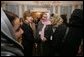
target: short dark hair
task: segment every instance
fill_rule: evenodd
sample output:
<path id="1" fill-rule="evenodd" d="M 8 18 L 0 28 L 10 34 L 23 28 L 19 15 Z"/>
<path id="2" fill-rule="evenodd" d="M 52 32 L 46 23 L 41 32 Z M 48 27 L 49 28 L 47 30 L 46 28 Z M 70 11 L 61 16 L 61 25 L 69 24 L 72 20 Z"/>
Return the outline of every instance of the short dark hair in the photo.
<path id="1" fill-rule="evenodd" d="M 49 16 L 53 17 L 54 15 L 54 13 L 53 13 Z"/>
<path id="2" fill-rule="evenodd" d="M 63 19 L 63 23 L 67 23 L 67 14 L 62 14 L 61 17 Z"/>

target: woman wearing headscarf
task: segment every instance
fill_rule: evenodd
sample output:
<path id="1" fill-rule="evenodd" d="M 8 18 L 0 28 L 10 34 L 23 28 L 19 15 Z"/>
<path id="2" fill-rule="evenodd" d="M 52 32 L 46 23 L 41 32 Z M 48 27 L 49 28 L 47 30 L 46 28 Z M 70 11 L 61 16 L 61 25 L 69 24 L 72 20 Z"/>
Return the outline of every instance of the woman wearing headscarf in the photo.
<path id="1" fill-rule="evenodd" d="M 49 56 L 49 51 L 48 53 L 49 49 L 49 44 L 50 36 L 52 32 L 47 30 L 49 29 L 48 28 L 52 30 L 50 24 L 51 26 L 51 23 L 49 19 L 47 18 L 47 14 L 45 13 L 43 13 L 37 27 L 37 38 L 38 48 L 37 46 L 38 51 L 38 55 L 41 56 Z M 48 32 L 47 34 L 45 33 Z"/>
<path id="2" fill-rule="evenodd" d="M 20 38 L 24 32 L 23 31 L 21 28 L 20 23 L 19 17 L 15 14 L 11 12 L 7 11 L 4 10 L 4 12 L 1 8 L 1 56 L 24 56 L 23 52 L 23 48 L 21 44 L 17 41 L 17 39 L 21 39 Z"/>

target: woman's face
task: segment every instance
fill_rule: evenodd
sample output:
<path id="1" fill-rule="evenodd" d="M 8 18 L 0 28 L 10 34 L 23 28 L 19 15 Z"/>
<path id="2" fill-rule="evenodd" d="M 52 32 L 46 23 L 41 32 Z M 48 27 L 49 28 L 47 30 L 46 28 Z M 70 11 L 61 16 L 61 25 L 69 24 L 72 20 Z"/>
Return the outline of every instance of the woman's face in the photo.
<path id="1" fill-rule="evenodd" d="M 42 16 L 42 20 L 46 20 L 47 18 L 47 14 L 45 14 Z"/>
<path id="2" fill-rule="evenodd" d="M 31 17 L 26 17 L 28 22 L 31 23 L 33 22 L 33 18 Z"/>
<path id="3" fill-rule="evenodd" d="M 23 31 L 21 28 L 21 26 L 20 19 L 16 18 L 14 21 L 14 27 L 13 25 L 14 29 L 14 30 L 16 38 L 18 38 L 22 37 Z"/>
<path id="4" fill-rule="evenodd" d="M 64 20 L 60 19 L 57 24 L 58 25 L 60 25 L 64 22 L 62 21 Z"/>

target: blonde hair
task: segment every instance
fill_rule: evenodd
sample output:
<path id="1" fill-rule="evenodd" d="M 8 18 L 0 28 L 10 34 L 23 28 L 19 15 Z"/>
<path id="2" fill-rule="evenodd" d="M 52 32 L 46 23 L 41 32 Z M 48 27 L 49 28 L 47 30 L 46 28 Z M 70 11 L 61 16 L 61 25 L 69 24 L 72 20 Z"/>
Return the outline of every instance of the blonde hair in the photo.
<path id="1" fill-rule="evenodd" d="M 59 23 L 63 22 L 63 19 L 58 15 L 56 16 L 55 16 L 50 20 L 52 24 L 53 25 L 57 25 Z"/>

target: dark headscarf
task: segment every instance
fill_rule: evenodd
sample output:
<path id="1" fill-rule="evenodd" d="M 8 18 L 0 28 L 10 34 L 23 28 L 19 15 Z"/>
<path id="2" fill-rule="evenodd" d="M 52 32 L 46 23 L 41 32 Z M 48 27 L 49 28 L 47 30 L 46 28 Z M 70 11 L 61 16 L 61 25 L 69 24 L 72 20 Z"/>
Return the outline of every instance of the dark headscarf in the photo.
<path id="1" fill-rule="evenodd" d="M 71 19 L 70 17 L 69 21 L 70 19 L 69 24 L 72 26 L 79 27 L 83 27 L 83 10 L 79 9 L 75 9 L 71 15 Z"/>

